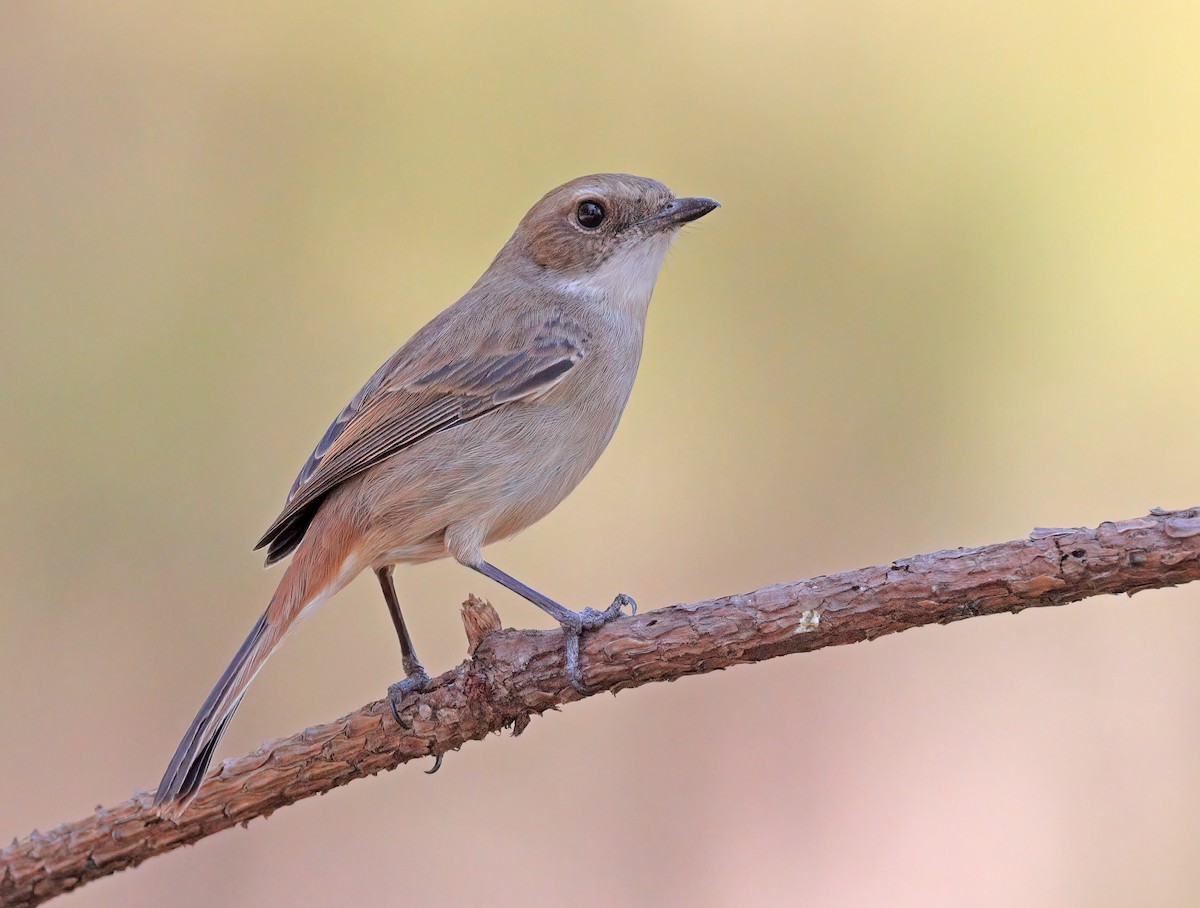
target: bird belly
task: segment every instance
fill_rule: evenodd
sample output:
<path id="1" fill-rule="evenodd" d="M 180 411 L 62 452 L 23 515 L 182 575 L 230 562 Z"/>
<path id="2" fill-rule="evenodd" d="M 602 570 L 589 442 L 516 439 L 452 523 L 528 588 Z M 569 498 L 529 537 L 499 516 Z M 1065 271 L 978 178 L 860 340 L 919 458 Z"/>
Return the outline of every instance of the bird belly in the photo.
<path id="1" fill-rule="evenodd" d="M 580 483 L 597 461 L 611 439 L 632 389 L 641 350 L 640 327 L 618 320 L 617 327 L 597 326 L 597 354 L 544 394 L 532 400 L 513 401 L 464 424 L 436 432 L 378 464 L 352 482 L 356 487 L 349 495 L 364 536 L 371 565 L 429 561 L 451 554 L 460 560 L 472 560 L 482 546 L 520 532 L 547 515 Z"/>
<path id="2" fill-rule="evenodd" d="M 450 527 L 468 528 L 481 546 L 514 535 L 544 517 L 572 491 L 595 464 L 615 430 L 624 401 L 618 407 L 598 408 L 595 403 L 582 414 L 554 404 L 548 397 L 529 404 L 516 403 L 449 430 L 435 434 L 364 473 L 329 504 L 356 516 L 371 565 L 424 562 L 447 556 L 446 533 Z"/>

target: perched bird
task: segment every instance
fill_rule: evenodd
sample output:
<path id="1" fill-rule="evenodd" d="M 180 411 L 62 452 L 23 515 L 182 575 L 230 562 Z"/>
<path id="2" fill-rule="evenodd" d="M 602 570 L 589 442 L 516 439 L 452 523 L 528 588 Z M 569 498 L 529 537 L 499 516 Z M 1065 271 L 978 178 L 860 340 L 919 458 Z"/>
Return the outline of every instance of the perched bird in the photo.
<path id="1" fill-rule="evenodd" d="M 579 634 L 616 617 L 634 602 L 622 594 L 605 610 L 572 611 L 483 560 L 485 545 L 514 535 L 549 513 L 587 474 L 608 444 L 626 405 L 639 365 L 648 305 L 664 256 L 681 226 L 719 207 L 711 198 L 679 198 L 656 180 L 621 174 L 599 174 L 577 178 L 549 192 L 529 211 L 484 274 L 463 297 L 424 326 L 378 370 L 333 422 L 296 478 L 282 512 L 257 544 L 267 549 L 267 564 L 293 556 L 269 604 L 193 720 L 158 787 L 154 802 L 168 812 L 179 812 L 196 794 L 222 735 L 248 687 L 276 647 L 311 613 L 366 568 L 376 573 L 398 635 L 406 678 L 388 689 L 393 705 L 430 680 L 412 645 L 393 585 L 393 565 L 451 557 L 531 601 L 560 623 L 566 635 L 566 675 L 583 692 Z"/>

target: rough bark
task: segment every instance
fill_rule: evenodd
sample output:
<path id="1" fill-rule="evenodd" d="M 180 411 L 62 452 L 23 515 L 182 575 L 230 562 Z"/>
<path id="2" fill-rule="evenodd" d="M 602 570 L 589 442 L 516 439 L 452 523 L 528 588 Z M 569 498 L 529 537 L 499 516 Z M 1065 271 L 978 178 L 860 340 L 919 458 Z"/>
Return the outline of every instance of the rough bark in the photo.
<path id="1" fill-rule="evenodd" d="M 1024 540 L 915 556 L 888 564 L 762 588 L 753 592 L 665 608 L 618 620 L 586 636 L 582 650 L 587 681 L 593 692 L 613 691 L 795 653 L 862 641 L 919 626 L 1071 602 L 1094 596 L 1172 586 L 1200 579 L 1200 510 L 1154 511 L 1147 517 L 1101 524 L 1098 528 L 1037 529 Z M 152 792 L 139 792 L 131 800 L 44 833 L 36 832 L 0 852 L 0 905 L 26 907 L 300 800 L 411 760 L 443 753 L 507 727 L 519 734 L 532 716 L 581 698 L 563 676 L 563 644 L 558 632 L 502 630 L 489 604 L 473 597 L 463 607 L 471 657 L 407 703 L 397 726 L 385 701 L 376 701 L 342 718 L 263 745 L 255 752 L 225 762 L 210 773 L 198 797 L 177 820 L 162 818 L 151 807 Z"/>

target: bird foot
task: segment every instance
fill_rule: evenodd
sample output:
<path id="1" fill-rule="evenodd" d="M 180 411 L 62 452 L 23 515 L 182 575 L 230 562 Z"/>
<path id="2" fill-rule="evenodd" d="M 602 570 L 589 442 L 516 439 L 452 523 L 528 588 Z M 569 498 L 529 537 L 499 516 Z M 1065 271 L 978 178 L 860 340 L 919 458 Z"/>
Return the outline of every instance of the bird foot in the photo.
<path id="1" fill-rule="evenodd" d="M 430 681 L 430 677 L 423 667 L 418 663 L 415 667 L 409 668 L 407 676 L 402 680 L 390 685 L 387 692 L 388 700 L 394 718 L 397 724 L 403 727 L 409 727 L 400 719 L 400 708 L 404 700 L 411 694 L 418 693 L 426 688 Z"/>
<path id="2" fill-rule="evenodd" d="M 411 728 L 400 719 L 400 707 L 406 697 L 412 694 L 419 693 L 427 687 L 430 681 L 430 677 L 422 665 L 414 659 L 405 659 L 404 666 L 408 675 L 404 679 L 389 686 L 388 691 L 388 700 L 396 723 L 403 728 Z M 443 752 L 435 755 L 435 762 L 432 769 L 426 770 L 426 774 L 434 774 L 441 768 L 444 757 Z"/>
<path id="3" fill-rule="evenodd" d="M 585 696 L 589 695 L 590 691 L 584 684 L 579 652 L 581 635 L 586 630 L 592 630 L 620 617 L 624 614 L 624 608 L 628 607 L 631 614 L 636 614 L 637 610 L 636 602 L 626 594 L 618 594 L 609 607 L 602 611 L 589 607 L 573 614 L 573 618 L 561 622 L 565 638 L 566 648 L 566 673 L 576 691 Z"/>

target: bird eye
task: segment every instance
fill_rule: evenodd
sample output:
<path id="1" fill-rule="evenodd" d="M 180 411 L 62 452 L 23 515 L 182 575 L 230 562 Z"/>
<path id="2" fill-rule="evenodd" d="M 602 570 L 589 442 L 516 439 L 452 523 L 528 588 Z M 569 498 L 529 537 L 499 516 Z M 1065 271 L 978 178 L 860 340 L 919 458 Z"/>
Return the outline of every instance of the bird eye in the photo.
<path id="1" fill-rule="evenodd" d="M 606 215 L 604 207 L 597 201 L 589 199 L 579 202 L 576 211 L 576 217 L 579 224 L 585 229 L 593 230 L 599 227 Z"/>

